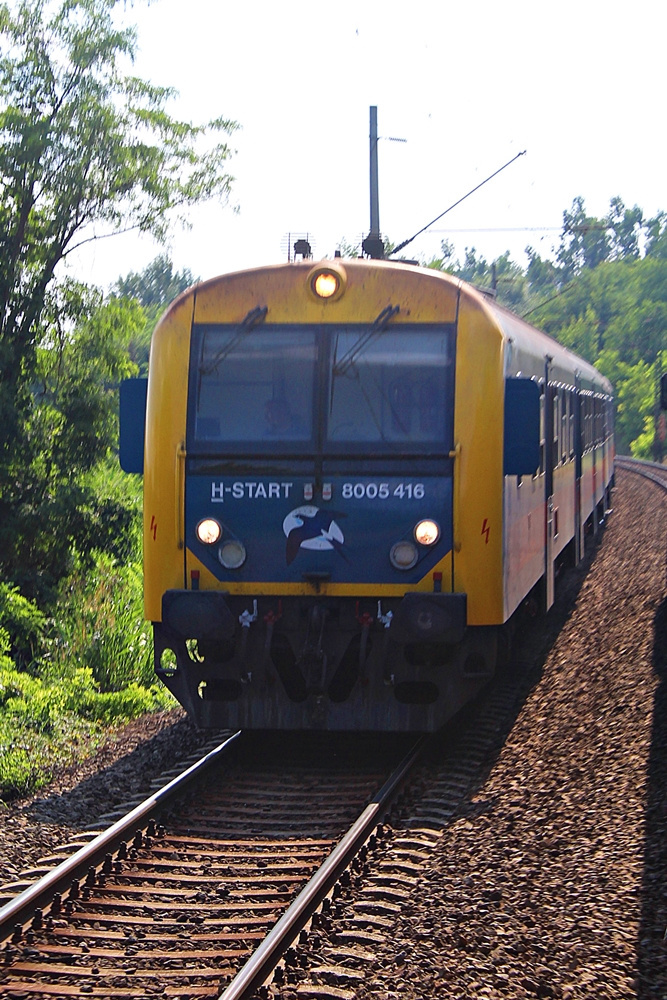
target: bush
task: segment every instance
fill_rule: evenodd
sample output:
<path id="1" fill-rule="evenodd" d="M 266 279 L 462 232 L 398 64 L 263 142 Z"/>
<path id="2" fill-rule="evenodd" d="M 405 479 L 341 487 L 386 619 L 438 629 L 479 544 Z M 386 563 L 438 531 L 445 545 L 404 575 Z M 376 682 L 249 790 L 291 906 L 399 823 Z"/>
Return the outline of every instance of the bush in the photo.
<path id="1" fill-rule="evenodd" d="M 80 571 L 68 581 L 61 595 L 62 614 L 55 627 L 55 637 L 50 651 L 51 666 L 48 673 L 52 676 L 65 676 L 74 668 L 89 668 L 101 692 L 117 692 L 133 683 L 149 687 L 154 681 L 150 625 L 143 620 L 142 573 L 138 564 L 119 565 L 109 556 L 98 552 L 91 571 Z"/>
<path id="2" fill-rule="evenodd" d="M 133 682 L 121 691 L 100 693 L 90 668 L 72 668 L 66 677 L 42 679 L 17 670 L 3 653 L 0 657 L 0 798 L 8 799 L 34 791 L 48 781 L 55 768 L 94 748 L 107 727 L 129 720 L 147 712 L 173 705 L 169 695 L 158 684 L 148 689 Z M 0 631 L 0 643 L 7 640 Z"/>
<path id="3" fill-rule="evenodd" d="M 17 664 L 26 667 L 41 655 L 45 647 L 46 617 L 33 602 L 21 595 L 18 588 L 5 583 L 0 583 L 0 628 L 6 632 L 7 650 Z"/>

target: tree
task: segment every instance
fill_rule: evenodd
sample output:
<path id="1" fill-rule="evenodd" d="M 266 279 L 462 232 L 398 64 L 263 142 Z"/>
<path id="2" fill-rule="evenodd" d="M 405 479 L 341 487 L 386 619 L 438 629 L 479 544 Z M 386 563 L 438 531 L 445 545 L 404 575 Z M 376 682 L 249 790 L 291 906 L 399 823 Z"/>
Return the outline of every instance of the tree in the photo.
<path id="1" fill-rule="evenodd" d="M 162 307 L 168 304 L 197 280 L 189 269 L 179 272 L 174 272 L 172 260 L 165 254 L 161 254 L 152 261 L 144 271 L 139 273 L 131 272 L 124 278 L 119 278 L 112 287 L 112 293 L 119 296 L 138 300 L 143 307 Z"/>
<path id="2" fill-rule="evenodd" d="M 433 269 L 444 271 L 472 284 L 495 293 L 499 302 L 515 310 L 525 306 L 528 292 L 528 283 L 520 266 L 510 259 L 508 250 L 489 264 L 484 257 L 478 256 L 476 248 L 465 248 L 465 256 L 462 265 L 454 255 L 455 251 L 450 241 L 441 241 L 441 255 L 424 262 L 423 266 Z"/>
<path id="3" fill-rule="evenodd" d="M 569 281 L 584 268 L 593 268 L 610 257 L 611 245 L 607 231 L 608 227 L 608 220 L 588 216 L 585 211 L 583 198 L 577 196 L 573 201 L 571 209 L 563 212 L 563 228 L 560 247 L 557 253 L 557 260 L 561 267 L 563 281 Z"/>
<path id="4" fill-rule="evenodd" d="M 138 303 L 117 299 L 104 300 L 100 292 L 67 282 L 49 293 L 43 319 L 49 334 L 37 351 L 31 384 L 32 403 L 22 425 L 23 452 L 4 467 L 5 478 L 0 506 L 0 579 L 11 580 L 27 596 L 48 602 L 61 578 L 69 573 L 77 557 L 87 566 L 95 550 L 108 551 L 120 557 L 126 556 L 133 513 L 94 479 L 95 468 L 109 456 L 117 441 L 117 382 L 137 371 L 127 353 L 127 343 L 145 326 L 145 315 Z"/>
<path id="5" fill-rule="evenodd" d="M 201 127 L 170 118 L 165 107 L 173 92 L 122 73 L 121 62 L 135 55 L 135 31 L 116 27 L 112 17 L 115 0 L 65 0 L 53 14 L 47 0 L 21 0 L 15 9 L 0 4 L 0 30 L 5 48 L 0 64 L 0 418 L 0 463 L 4 464 L 23 447 L 23 426 L 31 405 L 31 385 L 47 294 L 60 261 L 84 241 L 106 234 L 134 228 L 164 239 L 168 212 L 180 212 L 202 199 L 229 195 L 231 179 L 225 168 L 230 152 L 227 142 L 218 140 L 207 152 L 202 146 L 209 136 L 232 134 L 236 123 L 220 119 Z"/>
<path id="6" fill-rule="evenodd" d="M 103 303 L 100 295 L 56 279 L 58 266 L 75 248 L 91 239 L 133 229 L 164 239 L 170 218 L 182 218 L 188 207 L 206 198 L 227 198 L 232 180 L 226 167 L 231 152 L 226 140 L 238 126 L 221 118 L 200 126 L 173 119 L 165 109 L 174 92 L 125 74 L 121 67 L 135 56 L 135 31 L 115 26 L 116 0 L 56 0 L 19 0 L 13 7 L 0 2 L 0 369 L 0 567 L 7 579 L 30 582 L 25 591 L 42 592 L 67 570 L 68 555 L 76 541 L 80 548 L 112 536 L 115 512 L 107 510 L 105 517 L 84 476 L 115 442 L 114 383 L 128 370 L 127 330 L 138 336 L 147 319 L 138 305 Z"/>
<path id="7" fill-rule="evenodd" d="M 164 253 L 153 260 L 142 273 L 131 272 L 117 280 L 111 288 L 112 295 L 134 301 L 142 306 L 145 319 L 143 327 L 131 337 L 127 345 L 129 356 L 137 366 L 141 375 L 147 375 L 151 337 L 160 316 L 166 306 L 197 280 L 189 269 L 175 273 L 170 258 Z"/>
<path id="8" fill-rule="evenodd" d="M 611 253 L 612 259 L 638 259 L 640 255 L 640 238 L 643 227 L 643 212 L 636 206 L 632 209 L 627 209 L 620 197 L 616 197 L 611 200 L 608 221 L 611 232 Z"/>

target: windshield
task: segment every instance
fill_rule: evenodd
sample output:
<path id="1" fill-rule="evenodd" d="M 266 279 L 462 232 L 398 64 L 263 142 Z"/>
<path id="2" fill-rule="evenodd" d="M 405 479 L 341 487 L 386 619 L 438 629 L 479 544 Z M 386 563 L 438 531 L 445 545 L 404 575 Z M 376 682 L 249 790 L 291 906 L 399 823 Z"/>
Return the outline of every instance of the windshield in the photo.
<path id="1" fill-rule="evenodd" d="M 330 401 L 328 419 L 328 438 L 333 443 L 339 441 L 377 443 L 428 444 L 445 442 L 451 394 L 448 390 L 451 373 L 451 337 L 445 330 L 424 332 L 413 328 L 380 332 L 376 335 L 344 331 L 334 334 Z"/>
<path id="2" fill-rule="evenodd" d="M 290 441 L 310 441 L 313 436 L 313 403 L 316 350 L 314 331 L 279 330 L 264 328 L 240 336 L 236 331 L 214 328 L 203 332 L 197 369 L 198 381 L 195 421 L 195 438 L 200 441 L 212 441 L 226 444 L 268 441 L 272 438 Z"/>
<path id="3" fill-rule="evenodd" d="M 275 452 L 277 444 L 289 451 L 369 452 L 442 452 L 452 448 L 453 426 L 454 330 L 452 326 L 402 326 L 387 331 L 359 325 L 340 327 L 266 326 L 239 334 L 238 327 L 195 327 L 190 407 L 190 445 L 206 453 Z"/>

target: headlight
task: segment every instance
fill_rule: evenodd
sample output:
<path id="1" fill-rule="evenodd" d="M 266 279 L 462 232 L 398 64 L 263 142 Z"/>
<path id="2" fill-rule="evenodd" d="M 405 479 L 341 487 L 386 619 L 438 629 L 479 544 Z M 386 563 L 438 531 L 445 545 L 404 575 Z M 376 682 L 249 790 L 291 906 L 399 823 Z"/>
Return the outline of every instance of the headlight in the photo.
<path id="1" fill-rule="evenodd" d="M 418 557 L 418 550 L 414 543 L 408 540 L 401 540 L 393 545 L 390 551 L 390 560 L 393 566 L 400 570 L 406 570 L 410 569 L 417 563 Z"/>
<path id="2" fill-rule="evenodd" d="M 246 550 L 244 545 L 239 541 L 235 539 L 230 539 L 221 545 L 218 552 L 218 558 L 223 567 L 227 569 L 237 569 L 246 561 Z"/>
<path id="3" fill-rule="evenodd" d="M 335 295 L 338 290 L 340 283 L 338 276 L 333 272 L 328 271 L 317 274 L 313 280 L 312 285 L 313 290 L 318 297 L 323 298 L 330 298 Z"/>
<path id="4" fill-rule="evenodd" d="M 321 263 L 312 268 L 307 277 L 308 286 L 313 296 L 320 301 L 336 301 L 344 294 L 347 282 L 347 275 L 342 265 L 338 261 Z"/>
<path id="5" fill-rule="evenodd" d="M 211 545 L 216 543 L 220 538 L 222 534 L 222 529 L 220 524 L 215 520 L 207 517 L 198 523 L 195 530 L 197 538 L 204 544 Z"/>
<path id="6" fill-rule="evenodd" d="M 415 538 L 419 544 L 426 546 L 434 545 L 440 537 L 440 529 L 436 522 L 429 520 L 423 520 L 418 523 L 414 530 Z"/>

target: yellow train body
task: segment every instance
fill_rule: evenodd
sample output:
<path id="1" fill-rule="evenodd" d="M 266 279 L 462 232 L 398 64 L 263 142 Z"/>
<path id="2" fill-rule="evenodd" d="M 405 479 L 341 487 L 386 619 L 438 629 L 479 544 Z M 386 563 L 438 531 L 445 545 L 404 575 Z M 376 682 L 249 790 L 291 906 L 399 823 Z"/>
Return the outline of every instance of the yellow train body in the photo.
<path id="1" fill-rule="evenodd" d="M 251 603 L 266 609 L 268 640 L 257 641 L 257 650 L 274 640 L 273 629 L 286 601 L 332 609 L 336 600 L 356 609 L 362 645 L 365 630 L 383 635 L 382 602 L 400 602 L 407 594 L 465 595 L 465 635 L 503 625 L 533 588 L 541 584 L 548 605 L 553 598 L 553 566 L 568 545 L 580 556 L 584 525 L 603 509 L 613 474 L 611 387 L 592 367 L 496 304 L 492 298 L 446 274 L 399 263 L 338 260 L 316 264 L 307 261 L 230 274 L 201 284 L 182 294 L 163 316 L 153 336 L 146 410 L 144 465 L 145 614 L 158 628 L 163 621 L 166 593 L 195 591 L 218 594 L 233 607 L 245 600 L 252 625 L 235 624 L 237 644 L 255 629 Z M 297 575 L 258 572 L 219 572 L 219 564 L 193 540 L 194 500 L 186 499 L 195 470 L 216 464 L 191 452 L 194 395 L 197 391 L 194 331 L 244 330 L 243 321 L 257 309 L 264 309 L 262 329 L 368 330 L 371 341 L 379 318 L 394 310 L 386 327 L 396 339 L 404 330 L 406 355 L 418 330 L 447 329 L 453 345 L 453 400 L 440 402 L 452 406 L 452 433 L 446 451 L 412 456 L 410 482 L 419 480 L 421 463 L 438 462 L 452 509 L 434 509 L 429 518 L 449 520 L 447 551 L 439 551 L 407 585 L 393 572 L 368 579 L 360 569 L 346 577 L 342 544 L 321 542 L 342 550 L 334 571 Z M 333 728 L 435 728 L 478 688 L 479 677 L 458 683 L 449 678 L 435 704 L 365 714 L 356 701 L 345 716 L 322 711 L 323 682 L 314 693 L 319 708 L 313 714 L 238 708 L 239 699 L 263 697 L 261 691 L 221 700 L 219 712 L 207 709 L 199 719 L 203 724 L 316 725 Z M 507 423 L 506 398 L 508 382 L 534 382 L 541 406 L 537 466 L 508 473 L 506 439 L 515 432 Z M 233 466 L 239 491 L 260 496 L 253 509 L 272 531 L 272 506 L 263 500 L 258 457 L 236 455 Z M 369 487 L 360 470 L 363 456 L 357 453 L 345 488 L 332 472 L 334 504 L 341 511 L 340 492 L 385 490 L 377 456 L 369 453 Z M 314 294 L 313 278 L 320 272 L 332 273 L 338 282 L 336 294 L 326 300 Z M 264 462 L 267 470 L 280 467 L 274 491 L 288 493 L 286 456 Z M 193 670 L 188 707 L 196 702 L 193 684 L 202 690 L 211 671 L 198 673 L 196 666 L 179 664 L 178 670 Z M 360 601 L 378 603 L 378 618 L 371 626 L 358 609 Z M 587 397 L 597 429 L 584 444 Z M 239 660 L 235 653 L 221 674 L 239 673 Z M 331 467 L 345 469 L 345 455 L 338 451 Z M 414 679 L 425 673 L 414 654 Z M 320 474 L 312 474 L 316 493 L 322 489 Z M 303 499 L 290 516 L 309 510 Z M 483 680 L 493 669 L 488 663 L 478 672 Z M 400 461 L 387 454 L 387 469 Z M 368 517 L 381 518 L 380 503 Z M 251 328 L 235 337 L 252 339 Z M 158 652 L 158 660 L 170 642 L 164 640 Z M 383 667 L 384 686 L 392 671 Z M 207 507 L 215 518 L 222 507 Z M 302 457 L 293 451 L 295 470 Z M 305 681 L 306 704 L 312 692 Z"/>

